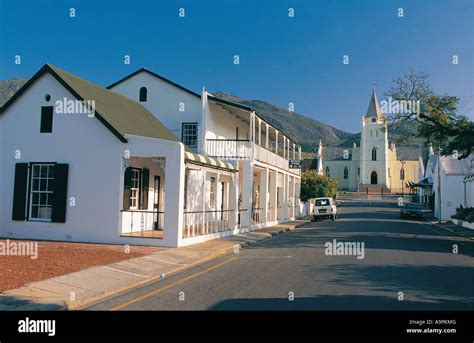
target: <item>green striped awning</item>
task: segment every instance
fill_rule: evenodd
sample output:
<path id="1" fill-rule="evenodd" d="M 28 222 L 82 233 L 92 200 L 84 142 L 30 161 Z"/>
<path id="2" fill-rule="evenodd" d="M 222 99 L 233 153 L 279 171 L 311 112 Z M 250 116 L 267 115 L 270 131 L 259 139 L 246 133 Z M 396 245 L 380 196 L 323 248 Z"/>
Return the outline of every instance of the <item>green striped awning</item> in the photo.
<path id="1" fill-rule="evenodd" d="M 473 182 L 474 180 L 474 174 L 469 174 L 467 175 L 466 175 L 463 181 L 464 182 Z"/>
<path id="2" fill-rule="evenodd" d="M 208 157 L 194 153 L 186 151 L 185 154 L 185 161 L 189 163 L 200 165 L 216 169 L 220 169 L 233 172 L 237 172 L 237 168 L 231 163 L 218 160 Z"/>

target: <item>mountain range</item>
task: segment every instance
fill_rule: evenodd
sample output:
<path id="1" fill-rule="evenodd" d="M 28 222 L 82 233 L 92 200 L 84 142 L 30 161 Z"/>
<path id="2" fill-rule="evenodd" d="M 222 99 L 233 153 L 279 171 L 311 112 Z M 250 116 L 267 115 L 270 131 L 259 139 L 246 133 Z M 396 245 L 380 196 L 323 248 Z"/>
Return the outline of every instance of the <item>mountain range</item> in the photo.
<path id="1" fill-rule="evenodd" d="M 306 157 L 311 157 L 316 150 L 320 139 L 323 141 L 324 146 L 339 147 L 352 147 L 355 142 L 359 147 L 360 139 L 360 133 L 351 133 L 343 131 L 309 117 L 283 108 L 261 100 L 249 100 L 220 91 L 212 94 L 218 97 L 253 108 L 268 122 L 287 134 L 291 138 L 301 145 Z M 12 78 L 14 79 L 0 81 L 0 106 L 4 104 L 28 79 L 26 78 Z M 408 130 L 402 128 L 398 128 L 390 132 L 391 141 L 395 140 Z M 420 144 L 420 142 L 412 142 L 410 143 L 405 143 L 401 145 L 407 145 Z"/>

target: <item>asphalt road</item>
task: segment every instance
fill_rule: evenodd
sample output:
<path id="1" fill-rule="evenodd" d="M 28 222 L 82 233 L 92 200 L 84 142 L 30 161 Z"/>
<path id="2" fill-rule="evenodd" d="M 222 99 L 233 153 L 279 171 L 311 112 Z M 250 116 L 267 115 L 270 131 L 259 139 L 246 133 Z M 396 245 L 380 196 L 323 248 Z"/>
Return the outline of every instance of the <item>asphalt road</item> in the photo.
<path id="1" fill-rule="evenodd" d="M 474 310 L 474 242 L 455 236 L 448 231 L 421 221 L 400 219 L 395 203 L 376 201 L 350 201 L 339 207 L 339 217 L 334 223 L 330 220 L 311 223 L 302 228 L 278 236 L 241 250 L 239 254 L 229 255 L 145 286 L 108 299 L 88 308 L 98 310 L 314 310 Z M 344 255 L 327 255 L 325 244 L 334 240 L 338 242 L 364 243 L 364 256 Z M 453 253 L 453 244 L 458 245 L 458 254 Z"/>

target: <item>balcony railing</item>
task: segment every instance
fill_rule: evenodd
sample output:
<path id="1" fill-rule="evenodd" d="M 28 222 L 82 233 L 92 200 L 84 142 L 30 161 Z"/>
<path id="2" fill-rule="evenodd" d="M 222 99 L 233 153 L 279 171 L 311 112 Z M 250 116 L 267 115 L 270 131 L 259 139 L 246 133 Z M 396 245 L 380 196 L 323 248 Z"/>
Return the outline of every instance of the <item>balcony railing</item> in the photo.
<path id="1" fill-rule="evenodd" d="M 284 158 L 276 153 L 256 144 L 252 144 L 251 140 L 213 139 L 206 139 L 206 151 L 208 156 L 221 159 L 249 159 L 253 158 L 258 161 L 270 164 L 284 170 L 289 170 L 289 162 L 288 158 Z M 300 171 L 296 169 L 291 169 L 292 173 L 300 175 Z"/>
<path id="2" fill-rule="evenodd" d="M 250 159 L 252 156 L 252 146 L 251 141 L 247 140 L 216 139 L 206 139 L 206 151 L 209 157 L 213 157 L 225 159 Z"/>

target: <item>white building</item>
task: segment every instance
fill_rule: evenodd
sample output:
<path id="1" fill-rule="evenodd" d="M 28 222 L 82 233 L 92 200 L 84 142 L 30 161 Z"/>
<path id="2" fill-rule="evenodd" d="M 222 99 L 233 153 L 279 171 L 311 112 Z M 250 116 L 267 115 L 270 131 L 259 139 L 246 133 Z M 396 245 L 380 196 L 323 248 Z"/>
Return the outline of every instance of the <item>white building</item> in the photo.
<path id="1" fill-rule="evenodd" d="M 298 215 L 298 209 L 288 205 L 299 193 L 299 170 L 288 169 L 289 146 L 285 136 L 278 145 L 286 158 L 260 148 L 255 137 L 257 119 L 254 111 L 248 112 L 248 123 L 241 117 L 243 137 L 250 137 L 246 143 L 237 140 L 229 146 L 239 146 L 238 154 L 224 161 L 209 157 L 208 132 L 221 132 L 218 137 L 225 137 L 232 113 L 214 123 L 211 117 L 217 113 L 208 99 L 203 97 L 143 69 L 112 87 L 114 91 L 107 90 L 52 66 L 46 64 L 0 109 L 0 236 L 12 238 L 167 246 L 181 246 L 236 233 L 266 224 L 288 220 Z M 263 166 L 263 174 L 267 175 L 269 195 L 263 199 L 272 200 L 281 207 L 277 214 L 260 219 L 261 215 L 252 201 L 258 189 L 249 180 L 262 173 L 257 166 Z M 281 174 L 280 184 L 272 180 L 272 171 L 275 179 Z M 177 135 L 190 146 L 180 142 Z M 241 157 L 241 146 L 245 147 Z"/>
<path id="2" fill-rule="evenodd" d="M 435 195 L 434 200 L 434 215 L 439 219 L 441 215 L 441 221 L 450 220 L 452 215 L 456 214 L 456 209 L 461 205 L 464 207 L 472 207 L 474 202 L 473 195 L 472 177 L 469 176 L 474 173 L 474 153 L 462 160 L 458 160 L 456 156 L 451 155 L 447 156 L 443 156 L 439 159 L 437 154 L 431 153 L 428 160 L 425 175 L 425 179 L 433 180 L 433 185 L 432 190 Z M 437 164 L 440 159 L 440 164 L 439 169 Z M 441 199 L 438 198 L 441 193 Z M 438 178 L 438 170 L 440 175 Z M 438 188 L 438 183 L 441 186 Z"/>
<path id="3" fill-rule="evenodd" d="M 256 228 L 286 221 L 299 215 L 300 170 L 289 168 L 289 160 L 301 160 L 301 148 L 293 140 L 263 119 L 254 109 L 218 98 L 205 91 L 200 95 L 146 69 L 142 68 L 108 87 L 109 89 L 127 96 L 140 102 L 172 131 L 181 137 L 181 141 L 191 150 L 205 156 L 222 160 L 232 163 L 238 171 L 238 176 L 229 195 L 231 199 L 212 202 L 207 211 L 222 211 L 222 204 L 237 202 L 237 222 L 246 227 Z M 214 193 L 227 196 L 227 192 L 222 193 L 222 185 L 212 176 L 200 175 L 208 184 L 208 188 Z M 194 222 L 196 214 L 184 211 L 185 221 Z M 197 180 L 192 169 L 186 170 L 187 180 Z"/>

